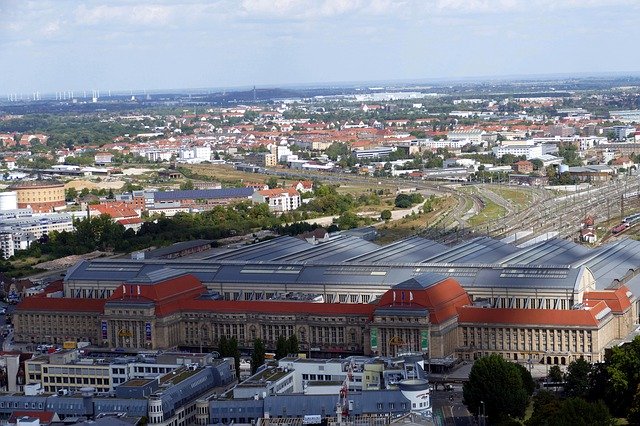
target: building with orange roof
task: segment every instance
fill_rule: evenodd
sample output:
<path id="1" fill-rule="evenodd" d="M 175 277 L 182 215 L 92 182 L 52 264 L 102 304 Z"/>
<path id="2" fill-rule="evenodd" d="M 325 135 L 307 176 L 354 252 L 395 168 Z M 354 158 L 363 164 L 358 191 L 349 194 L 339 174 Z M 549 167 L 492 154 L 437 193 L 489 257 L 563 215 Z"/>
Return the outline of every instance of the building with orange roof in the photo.
<path id="1" fill-rule="evenodd" d="M 292 237 L 283 237 L 232 250 L 217 251 L 198 259 L 104 259 L 80 262 L 66 272 L 63 289 L 24 299 L 14 315 L 15 341 L 29 343 L 53 338 L 63 342 L 77 320 L 100 328 L 91 332 L 93 342 L 111 347 L 138 347 L 203 346 L 215 348 L 221 335 L 236 337 L 243 348 L 250 349 L 254 338 L 262 338 L 272 349 L 279 336 L 297 335 L 303 349 L 322 355 L 377 353 L 390 356 L 402 351 L 419 351 L 437 357 L 454 356 L 463 360 L 494 353 L 512 360 L 563 364 L 581 357 L 593 361 L 603 360 L 605 349 L 630 337 L 638 320 L 640 285 L 640 241 L 620 240 L 592 250 L 568 240 L 551 240 L 521 248 L 483 236 L 451 247 L 416 237 L 382 247 L 354 236 L 334 236 L 316 246 Z"/>

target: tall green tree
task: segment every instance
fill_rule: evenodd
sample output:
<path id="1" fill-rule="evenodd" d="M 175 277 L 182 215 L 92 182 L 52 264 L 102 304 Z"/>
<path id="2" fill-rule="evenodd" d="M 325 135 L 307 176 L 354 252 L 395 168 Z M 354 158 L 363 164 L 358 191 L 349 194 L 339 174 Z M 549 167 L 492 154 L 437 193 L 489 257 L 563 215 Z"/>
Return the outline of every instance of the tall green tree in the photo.
<path id="1" fill-rule="evenodd" d="M 537 395 L 534 401 L 534 410 L 531 417 L 526 423 L 527 426 L 609 426 L 615 424 L 606 405 L 601 401 L 593 402 L 589 402 L 581 398 L 573 397 L 562 400 L 554 397 L 549 392 L 545 391 Z"/>
<path id="2" fill-rule="evenodd" d="M 291 354 L 297 354 L 299 351 L 299 342 L 297 337 L 295 334 L 291 334 L 293 335 L 290 335 L 287 341 L 288 347 L 288 353 Z"/>
<path id="3" fill-rule="evenodd" d="M 463 387 L 464 402 L 471 413 L 478 415 L 484 405 L 484 412 L 492 423 L 504 420 L 510 417 L 517 418 L 523 418 L 529 399 L 529 393 L 524 383 L 521 371 L 515 364 L 507 361 L 497 355 L 491 355 L 479 359 L 474 363 L 469 376 L 469 380 Z"/>
<path id="4" fill-rule="evenodd" d="M 255 339 L 253 343 L 253 348 L 251 360 L 251 371 L 253 375 L 261 365 L 264 364 L 265 358 L 265 353 L 266 351 L 264 343 L 261 339 Z"/>
<path id="5" fill-rule="evenodd" d="M 277 340 L 276 345 L 276 359 L 280 359 L 287 356 L 289 352 L 288 353 L 289 347 L 288 340 L 284 335 L 280 335 Z"/>
<path id="6" fill-rule="evenodd" d="M 568 396 L 586 398 L 589 392 L 589 378 L 591 371 L 591 364 L 582 358 L 579 358 L 569 364 L 565 378 L 565 390 Z"/>
<path id="7" fill-rule="evenodd" d="M 268 184 L 269 189 L 273 189 L 278 187 L 279 183 L 277 177 L 273 176 L 271 176 L 266 182 L 267 186 Z"/>
<path id="8" fill-rule="evenodd" d="M 549 369 L 549 373 L 548 377 L 551 382 L 558 383 L 563 381 L 563 374 L 559 366 L 555 365 Z"/>

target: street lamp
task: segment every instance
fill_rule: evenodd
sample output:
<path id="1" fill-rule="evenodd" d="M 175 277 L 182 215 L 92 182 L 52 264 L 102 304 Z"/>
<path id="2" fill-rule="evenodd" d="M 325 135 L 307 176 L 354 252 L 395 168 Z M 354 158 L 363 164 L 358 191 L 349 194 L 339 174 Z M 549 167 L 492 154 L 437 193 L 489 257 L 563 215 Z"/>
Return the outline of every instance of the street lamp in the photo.
<path id="1" fill-rule="evenodd" d="M 482 426 L 484 426 L 486 421 L 485 418 L 486 412 L 485 405 L 484 401 L 481 401 L 481 405 L 482 421 Z"/>

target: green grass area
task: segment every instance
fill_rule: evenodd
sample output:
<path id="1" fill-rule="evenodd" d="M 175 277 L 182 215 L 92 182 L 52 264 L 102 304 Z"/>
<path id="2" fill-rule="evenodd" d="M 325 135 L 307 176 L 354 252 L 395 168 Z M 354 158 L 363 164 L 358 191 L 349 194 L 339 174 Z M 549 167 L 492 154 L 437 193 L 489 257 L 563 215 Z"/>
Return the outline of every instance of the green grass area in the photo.
<path id="1" fill-rule="evenodd" d="M 484 204 L 484 208 L 477 214 L 470 218 L 468 222 L 472 226 L 477 226 L 489 222 L 493 221 L 505 216 L 507 212 L 505 208 L 491 201 L 486 198 L 482 197 Z"/>
<path id="2" fill-rule="evenodd" d="M 402 219 L 390 222 L 378 228 L 379 236 L 376 240 L 376 243 L 383 244 L 387 244 L 411 236 L 428 227 L 441 226 L 448 213 L 456 204 L 455 198 L 450 196 L 438 197 L 433 204 L 433 211 L 426 213 L 414 214 Z"/>
<path id="3" fill-rule="evenodd" d="M 488 189 L 505 199 L 512 202 L 514 204 L 520 206 L 526 206 L 530 204 L 532 200 L 532 194 L 528 191 L 523 189 L 503 188 L 491 187 Z"/>

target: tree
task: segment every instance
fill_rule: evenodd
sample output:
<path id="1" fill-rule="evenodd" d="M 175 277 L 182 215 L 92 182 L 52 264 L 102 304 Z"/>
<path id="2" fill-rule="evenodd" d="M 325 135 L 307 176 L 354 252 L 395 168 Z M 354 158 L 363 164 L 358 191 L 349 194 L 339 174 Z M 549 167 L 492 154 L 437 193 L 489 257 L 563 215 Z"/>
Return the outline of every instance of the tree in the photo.
<path id="1" fill-rule="evenodd" d="M 180 184 L 180 189 L 183 190 L 193 190 L 194 188 L 194 184 L 192 180 L 191 179 L 187 179 L 186 181 Z"/>
<path id="2" fill-rule="evenodd" d="M 288 353 L 291 354 L 297 354 L 299 351 L 299 344 L 297 336 L 295 334 L 291 334 L 293 335 L 290 335 L 287 342 L 288 344 Z"/>
<path id="3" fill-rule="evenodd" d="M 273 176 L 272 176 L 267 180 L 266 184 L 268 185 L 269 189 L 273 189 L 278 187 L 278 181 L 277 177 Z"/>
<path id="4" fill-rule="evenodd" d="M 412 204 L 411 197 L 407 194 L 402 193 L 397 195 L 394 201 L 394 205 L 398 208 L 403 208 L 403 209 L 411 207 Z"/>
<path id="5" fill-rule="evenodd" d="M 253 375 L 261 365 L 264 364 L 265 358 L 265 351 L 266 353 L 264 342 L 260 339 L 255 339 L 253 345 L 253 350 L 251 358 L 251 371 Z"/>
<path id="6" fill-rule="evenodd" d="M 550 382 L 555 383 L 561 383 L 563 380 L 563 374 L 559 366 L 555 365 L 549 369 L 549 373 L 548 377 Z"/>
<path id="7" fill-rule="evenodd" d="M 568 426 L 581 425 L 585 426 L 590 425 L 595 425 L 608 426 L 614 424 L 608 409 L 602 401 L 592 402 L 588 402 L 581 398 L 574 397 L 563 400 L 553 397 L 553 395 L 547 391 L 543 391 L 538 394 L 534 400 L 534 409 L 531 418 L 526 422 L 527 426 L 545 426 L 549 425 Z"/>
<path id="8" fill-rule="evenodd" d="M 571 396 L 585 398 L 589 392 L 589 377 L 591 370 L 591 366 L 583 357 L 569 363 L 565 377 L 565 390 L 568 396 Z"/>
<path id="9" fill-rule="evenodd" d="M 520 373 L 524 386 L 527 392 L 528 396 L 531 396 L 535 390 L 536 386 L 535 381 L 534 381 L 530 372 L 527 368 L 520 364 L 514 364 L 518 369 Z"/>
<path id="10" fill-rule="evenodd" d="M 341 230 L 346 230 L 356 228 L 359 226 L 359 218 L 356 214 L 352 212 L 346 211 L 340 215 L 337 219 L 337 224 Z"/>
<path id="11" fill-rule="evenodd" d="M 65 190 L 65 200 L 71 202 L 76 200 L 78 196 L 78 192 L 75 188 L 71 187 Z"/>
<path id="12" fill-rule="evenodd" d="M 382 211 L 380 216 L 381 220 L 382 220 L 386 221 L 391 219 L 392 217 L 392 213 L 390 210 L 386 209 Z"/>
<path id="13" fill-rule="evenodd" d="M 495 354 L 478 359 L 474 364 L 469 375 L 469 380 L 463 387 L 464 402 L 471 413 L 479 414 L 482 406 L 484 406 L 484 412 L 494 423 L 509 417 L 523 418 L 529 399 L 529 395 L 520 370 L 515 364 L 507 361 Z"/>
<path id="14" fill-rule="evenodd" d="M 276 345 L 276 359 L 280 359 L 287 356 L 289 347 L 287 338 L 283 335 L 280 335 L 277 340 Z"/>

